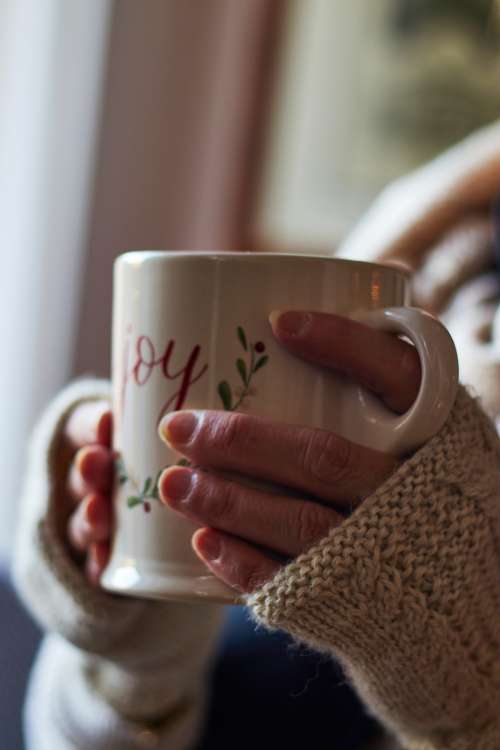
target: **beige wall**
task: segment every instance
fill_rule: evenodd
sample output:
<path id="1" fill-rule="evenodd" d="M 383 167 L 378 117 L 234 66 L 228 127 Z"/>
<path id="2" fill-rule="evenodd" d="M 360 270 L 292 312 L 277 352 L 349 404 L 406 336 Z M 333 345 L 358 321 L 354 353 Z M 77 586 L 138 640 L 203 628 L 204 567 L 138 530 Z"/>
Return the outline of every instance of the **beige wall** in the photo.
<path id="1" fill-rule="evenodd" d="M 266 0 L 254 0 L 250 3 L 235 3 L 230 0 L 211 0 L 205 4 L 195 0 L 150 0 L 143 4 L 134 0 L 117 0 L 109 50 L 109 66 L 91 225 L 89 234 L 85 289 L 75 356 L 75 373 L 108 374 L 112 264 L 115 256 L 124 250 L 160 248 L 183 249 L 231 248 L 241 240 L 240 224 L 253 143 L 254 112 L 261 72 L 258 65 L 266 53 L 266 30 L 273 5 Z"/>

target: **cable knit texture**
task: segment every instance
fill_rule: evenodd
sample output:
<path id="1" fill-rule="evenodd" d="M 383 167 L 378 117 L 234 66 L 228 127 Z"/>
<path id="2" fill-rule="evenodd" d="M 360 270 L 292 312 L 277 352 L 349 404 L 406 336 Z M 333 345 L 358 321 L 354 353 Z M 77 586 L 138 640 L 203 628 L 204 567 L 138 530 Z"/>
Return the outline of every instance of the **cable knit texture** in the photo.
<path id="1" fill-rule="evenodd" d="M 439 434 L 409 460 L 350 516 L 342 526 L 278 573 L 273 579 L 247 599 L 257 621 L 271 629 L 282 628 L 310 646 L 336 655 L 369 708 L 387 725 L 404 747 L 413 750 L 498 750 L 500 744 L 500 515 L 498 511 L 500 480 L 500 447 L 496 432 L 473 398 L 462 387 L 450 418 Z"/>

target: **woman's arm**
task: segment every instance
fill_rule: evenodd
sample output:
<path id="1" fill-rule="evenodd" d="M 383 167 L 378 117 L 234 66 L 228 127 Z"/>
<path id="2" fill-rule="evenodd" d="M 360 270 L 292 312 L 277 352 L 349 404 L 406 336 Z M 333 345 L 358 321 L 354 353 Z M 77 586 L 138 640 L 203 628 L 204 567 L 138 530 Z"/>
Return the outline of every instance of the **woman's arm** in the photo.
<path id="1" fill-rule="evenodd" d="M 203 716 L 207 672 L 222 616 L 220 607 L 213 605 L 188 606 L 148 602 L 112 596 L 90 583 L 67 543 L 66 527 L 71 508 L 67 493 L 68 474 L 73 456 L 67 448 L 64 429 L 69 416 L 81 402 L 109 398 L 109 383 L 101 381 L 79 381 L 68 388 L 48 407 L 33 436 L 24 487 L 14 566 L 15 579 L 22 599 L 48 633 L 38 656 L 31 679 L 26 710 L 26 734 L 29 750 L 65 750 L 70 748 L 118 750 L 153 746 L 170 750 L 190 747 L 196 739 Z"/>
<path id="2" fill-rule="evenodd" d="M 500 586 L 500 446 L 495 430 L 473 398 L 461 387 L 453 412 L 440 432 L 413 456 L 399 464 L 392 457 L 348 443 L 331 433 L 221 412 L 197 412 L 190 437 L 175 425 L 187 412 L 169 415 L 164 436 L 201 469 L 169 468 L 162 476 L 159 489 L 165 503 L 204 526 L 193 538 L 195 550 L 217 576 L 242 590 L 257 621 L 270 628 L 281 628 L 314 648 L 335 655 L 367 705 L 407 749 L 424 750 L 487 750 L 500 746 Z M 396 410 L 406 410 L 418 388 L 419 370 L 407 344 L 338 316 L 312 315 L 314 323 L 298 339 L 288 340 L 282 331 L 274 330 L 288 350 L 348 375 L 373 390 Z M 217 474 L 222 469 L 293 488 L 294 497 L 273 495 L 225 480 Z M 179 495 L 175 477 L 188 472 L 192 478 Z"/>
<path id="3" fill-rule="evenodd" d="M 463 388 L 450 418 L 441 432 L 404 464 L 339 527 L 248 597 L 248 602 L 257 620 L 270 627 L 286 629 L 301 641 L 336 656 L 367 706 L 407 750 L 485 750 L 500 746 L 500 636 L 497 625 L 500 615 L 500 447 L 494 428 Z"/>
<path id="4" fill-rule="evenodd" d="M 413 268 L 420 268 L 427 255 L 436 244 L 465 220 L 478 217 L 489 218 L 494 200 L 500 190 L 500 120 L 473 134 L 429 163 L 389 185 L 380 195 L 340 247 L 339 256 L 363 261 L 403 261 Z"/>

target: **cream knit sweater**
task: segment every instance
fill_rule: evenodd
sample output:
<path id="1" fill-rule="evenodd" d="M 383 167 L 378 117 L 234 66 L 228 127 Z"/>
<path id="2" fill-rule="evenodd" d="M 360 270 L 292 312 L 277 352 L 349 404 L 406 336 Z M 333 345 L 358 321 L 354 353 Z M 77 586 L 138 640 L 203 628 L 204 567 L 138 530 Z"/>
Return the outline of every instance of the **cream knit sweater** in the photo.
<path id="1" fill-rule="evenodd" d="M 268 627 L 282 628 L 313 647 L 335 654 L 366 704 L 408 748 L 421 750 L 433 748 L 491 750 L 500 746 L 500 443 L 493 427 L 464 389 L 460 390 L 452 416 L 441 432 L 397 471 L 379 490 L 362 504 L 341 527 L 278 573 L 273 580 L 248 599 L 255 617 Z"/>
<path id="2" fill-rule="evenodd" d="M 48 407 L 33 436 L 22 504 L 13 573 L 18 589 L 27 606 L 47 632 L 32 673 L 25 709 L 26 746 L 28 750 L 131 750 L 154 748 L 176 750 L 192 747 L 198 735 L 206 701 L 206 674 L 223 615 L 223 608 L 216 605 L 167 604 L 116 597 L 89 585 L 83 574 L 70 558 L 59 522 L 67 467 L 61 460 L 60 444 L 62 427 L 70 409 L 83 400 L 109 397 L 109 385 L 106 381 L 86 380 L 72 384 Z"/>
<path id="3" fill-rule="evenodd" d="M 299 639 L 338 658 L 369 709 L 378 716 L 401 746 L 413 750 L 499 750 L 500 741 L 500 453 L 496 431 L 464 388 L 445 427 L 354 512 L 346 522 L 247 599 L 256 621 L 269 628 L 283 628 Z M 27 750 L 132 750 L 143 748 L 186 750 L 194 745 L 203 717 L 207 671 L 222 612 L 218 606 L 165 604 L 116 598 L 89 586 L 68 555 L 59 519 L 66 467 L 60 459 L 61 429 L 69 410 L 82 399 L 106 397 L 110 386 L 102 381 L 80 381 L 67 388 L 47 410 L 33 438 L 23 500 L 14 572 L 22 597 L 48 632 L 34 668 L 26 706 Z M 477 275 L 483 268 L 467 262 L 452 265 L 452 273 L 434 289 L 422 284 L 439 309 L 447 308 L 452 333 L 454 319 L 462 362 L 468 363 L 468 380 L 477 385 L 490 412 L 500 415 L 500 360 L 495 319 L 499 296 L 493 277 Z M 429 258 L 450 257 L 440 240 L 418 267 L 417 279 L 424 279 Z M 458 303 L 450 297 L 456 281 L 467 282 Z M 491 247 L 483 255 L 488 266 Z M 368 219 L 376 226 L 376 212 Z"/>
<path id="4" fill-rule="evenodd" d="M 494 427 L 465 390 L 461 388 L 452 415 L 440 433 L 408 461 L 337 530 L 285 568 L 270 582 L 247 599 L 257 621 L 270 628 L 282 628 L 313 647 L 336 656 L 371 711 L 411 750 L 492 750 L 500 747 L 500 448 Z M 58 505 L 65 473 L 58 460 L 60 431 L 69 407 L 91 395 L 103 396 L 109 386 L 96 380 L 72 384 L 51 406 L 35 434 L 24 500 L 15 567 L 17 584 L 28 606 L 49 631 L 35 665 L 26 708 L 28 750 L 161 748 L 179 750 L 192 747 L 203 719 L 206 672 L 221 616 L 220 606 L 164 604 L 114 597 L 89 586 L 68 554 L 58 527 Z"/>

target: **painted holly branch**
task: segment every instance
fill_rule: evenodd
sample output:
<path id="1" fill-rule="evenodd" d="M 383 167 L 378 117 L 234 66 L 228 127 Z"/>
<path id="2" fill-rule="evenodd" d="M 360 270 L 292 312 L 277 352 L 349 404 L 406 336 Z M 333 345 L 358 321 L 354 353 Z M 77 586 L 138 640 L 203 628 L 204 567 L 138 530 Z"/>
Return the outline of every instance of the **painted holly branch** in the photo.
<path id="1" fill-rule="evenodd" d="M 249 343 L 242 327 L 238 325 L 237 330 L 237 337 L 246 355 L 247 362 L 241 358 L 236 358 L 236 368 L 243 383 L 243 388 L 237 396 L 237 400 L 233 404 L 233 396 L 230 384 L 226 381 L 221 381 L 217 389 L 225 410 L 230 411 L 236 411 L 244 401 L 251 393 L 251 385 L 252 379 L 256 372 L 264 366 L 269 360 L 268 356 L 264 355 L 257 358 L 256 355 L 262 355 L 265 351 L 265 347 L 264 343 L 260 341 L 255 344 Z"/>
<path id="2" fill-rule="evenodd" d="M 149 513 L 151 510 L 151 500 L 159 502 L 159 480 L 162 473 L 169 465 L 165 466 L 158 472 L 154 481 L 149 476 L 144 482 L 142 489 L 139 492 L 139 486 L 131 477 L 127 475 L 122 457 L 120 455 L 115 461 L 115 466 L 119 484 L 122 485 L 130 481 L 137 490 L 137 494 L 128 496 L 127 501 L 127 505 L 130 509 L 142 504 L 145 512 Z M 189 461 L 185 458 L 181 458 L 176 465 L 184 466 L 189 465 Z"/>
<path id="3" fill-rule="evenodd" d="M 230 384 L 225 380 L 220 382 L 217 390 L 225 411 L 235 411 L 253 394 L 251 387 L 252 381 L 256 372 L 266 365 L 269 359 L 268 355 L 264 354 L 266 348 L 264 343 L 260 341 L 254 344 L 248 341 L 242 326 L 238 326 L 236 330 L 238 340 L 245 353 L 246 362 L 242 357 L 237 357 L 235 365 L 243 386 L 233 391 Z M 159 490 L 158 485 L 161 474 L 168 466 L 163 467 L 157 474 L 154 480 L 150 477 L 146 478 L 140 491 L 139 486 L 127 473 L 122 458 L 119 454 L 115 462 L 117 476 L 120 486 L 130 481 L 136 489 L 136 494 L 127 497 L 127 507 L 132 508 L 141 505 L 146 513 L 151 511 L 151 501 L 159 501 Z M 190 466 L 189 461 L 182 457 L 175 465 Z"/>

